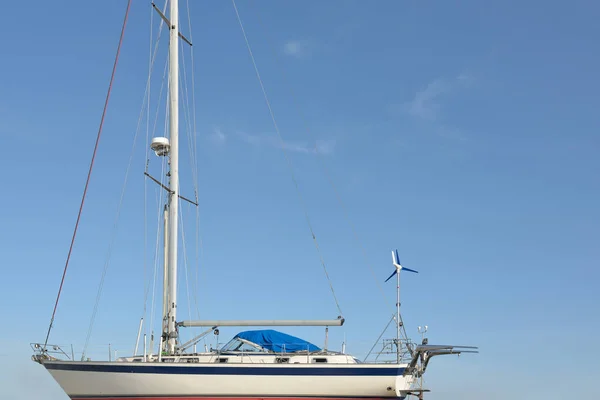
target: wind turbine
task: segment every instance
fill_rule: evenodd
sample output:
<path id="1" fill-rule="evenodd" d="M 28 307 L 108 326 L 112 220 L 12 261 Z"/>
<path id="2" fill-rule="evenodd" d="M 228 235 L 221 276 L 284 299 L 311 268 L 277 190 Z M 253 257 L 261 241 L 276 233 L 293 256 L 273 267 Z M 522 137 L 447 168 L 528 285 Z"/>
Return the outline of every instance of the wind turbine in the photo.
<path id="1" fill-rule="evenodd" d="M 393 264 L 395 268 L 393 273 L 387 278 L 385 282 L 389 281 L 395 274 L 397 277 L 397 296 L 396 311 L 397 333 L 396 343 L 397 349 L 397 362 L 400 363 L 401 354 L 400 347 L 400 283 L 400 271 L 404 270 L 415 273 L 418 273 L 418 271 L 407 268 L 401 265 L 400 260 L 397 249 L 394 251 L 392 251 L 392 258 Z"/>
<path id="2" fill-rule="evenodd" d="M 399 274 L 400 270 L 404 270 L 415 273 L 418 273 L 418 271 L 407 268 L 402 266 L 400 263 L 399 255 L 397 250 L 393 251 L 392 252 L 392 256 L 393 264 L 395 268 L 394 272 L 387 278 L 385 282 L 389 281 L 394 275 Z"/>

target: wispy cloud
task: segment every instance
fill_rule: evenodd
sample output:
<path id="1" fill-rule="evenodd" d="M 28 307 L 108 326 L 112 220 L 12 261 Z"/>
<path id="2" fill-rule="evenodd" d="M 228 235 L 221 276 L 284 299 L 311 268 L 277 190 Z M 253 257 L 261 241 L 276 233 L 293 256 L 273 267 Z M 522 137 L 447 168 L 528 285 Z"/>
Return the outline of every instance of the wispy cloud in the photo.
<path id="1" fill-rule="evenodd" d="M 326 155 L 331 154 L 333 153 L 335 148 L 336 142 L 336 141 L 332 139 L 330 140 L 317 140 L 316 142 L 315 151 L 320 154 Z"/>
<path id="2" fill-rule="evenodd" d="M 402 108 L 407 112 L 414 117 L 432 121 L 437 120 L 441 106 L 440 102 L 442 96 L 450 94 L 453 91 L 472 82 L 473 78 L 465 72 L 450 80 L 438 78 L 432 81 L 425 87 L 417 92 L 414 96 L 412 100 L 404 104 Z"/>
<path id="3" fill-rule="evenodd" d="M 210 134 L 210 138 L 214 143 L 219 144 L 223 144 L 227 141 L 227 137 L 222 131 L 219 127 L 214 127 L 212 133 Z"/>
<path id="4" fill-rule="evenodd" d="M 406 102 L 393 104 L 388 107 L 388 111 L 395 115 L 408 115 L 413 122 L 413 129 L 419 131 L 428 132 L 443 138 L 461 141 L 466 141 L 467 137 L 466 133 L 458 127 L 449 126 L 443 122 L 442 111 L 444 107 L 444 102 L 452 98 L 452 95 L 459 90 L 465 88 L 473 83 L 476 79 L 471 75 L 466 73 L 462 73 L 451 79 L 438 78 L 432 81 L 416 92 L 411 100 Z"/>
<path id="5" fill-rule="evenodd" d="M 448 90 L 448 84 L 440 80 L 436 80 L 431 82 L 423 89 L 416 93 L 412 101 L 406 104 L 407 111 L 412 115 L 416 117 L 432 120 L 436 118 L 439 108 L 439 104 L 435 101 L 438 97 Z"/>
<path id="6" fill-rule="evenodd" d="M 286 55 L 298 59 L 316 56 L 325 54 L 338 53 L 345 50 L 352 45 L 354 37 L 359 29 L 365 25 L 360 21 L 353 21 L 347 18 L 343 24 L 329 26 L 329 32 L 325 32 L 317 38 L 313 37 L 298 39 L 291 39 L 284 43 L 282 47 L 282 52 Z"/>
<path id="7" fill-rule="evenodd" d="M 241 140 L 248 144 L 258 147 L 263 147 L 282 148 L 288 151 L 305 154 L 317 154 L 328 155 L 333 153 L 335 148 L 335 140 L 318 140 L 312 145 L 305 142 L 282 141 L 273 136 L 251 134 L 244 132 L 237 132 L 237 134 Z"/>
<path id="8" fill-rule="evenodd" d="M 283 51 L 286 55 L 291 56 L 297 58 L 301 58 L 309 54 L 309 45 L 307 41 L 303 40 L 291 40 L 286 42 L 283 47 Z"/>

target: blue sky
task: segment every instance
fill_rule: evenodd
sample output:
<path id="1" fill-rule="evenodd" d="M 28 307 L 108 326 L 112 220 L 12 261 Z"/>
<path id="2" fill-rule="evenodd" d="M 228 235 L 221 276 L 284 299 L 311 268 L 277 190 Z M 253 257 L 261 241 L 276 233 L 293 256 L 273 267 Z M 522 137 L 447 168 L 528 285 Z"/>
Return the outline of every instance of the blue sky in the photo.
<path id="1" fill-rule="evenodd" d="M 529 399 L 599 397 L 597 351 L 585 347 L 600 329 L 598 284 L 599 234 L 600 107 L 598 3 L 590 1 L 417 2 L 403 1 L 254 2 L 238 0 L 238 6 L 324 258 L 347 323 L 330 331 L 330 342 L 338 347 L 346 336 L 348 351 L 363 357 L 386 324 L 393 307 L 394 284 L 381 285 L 391 271 L 390 249 L 398 248 L 404 264 L 421 272 L 403 277 L 403 314 L 408 332 L 416 341 L 418 325 L 429 324 L 429 342 L 480 345 L 480 355 L 433 360 L 427 378 L 431 399 L 497 399 L 512 390 Z M 124 4 L 68 1 L 59 3 L 28 1 L 5 3 L 0 66 L 0 134 L 7 149 L 2 156 L 4 196 L 0 197 L 5 280 L 0 295 L 3 313 L 0 383 L 11 399 L 29 399 L 38 394 L 49 400 L 66 398 L 41 367 L 29 361 L 29 342 L 44 340 L 81 195 L 118 38 Z M 338 314 L 230 2 L 213 0 L 192 3 L 202 253 L 196 291 L 202 318 L 335 318 Z M 141 106 L 148 67 L 150 6 L 141 0 L 133 5 L 92 183 L 51 341 L 82 348 L 111 237 L 116 210 Z M 138 141 L 90 349 L 93 356 L 104 357 L 108 342 L 122 355 L 131 352 L 144 303 L 144 128 Z M 184 205 L 189 261 L 195 263 L 194 210 Z M 149 247 L 153 247 L 156 189 L 149 184 Z M 322 345 L 322 330 L 288 330 Z M 184 195 L 194 193 L 189 171 L 183 170 Z M 180 314 L 188 315 L 186 290 L 181 287 Z M 163 33 L 157 67 L 162 72 L 166 37 Z M 159 174 L 158 161 L 152 157 L 151 172 Z M 223 329 L 223 338 L 235 334 L 235 330 Z M 160 72 L 152 87 L 160 87 Z"/>

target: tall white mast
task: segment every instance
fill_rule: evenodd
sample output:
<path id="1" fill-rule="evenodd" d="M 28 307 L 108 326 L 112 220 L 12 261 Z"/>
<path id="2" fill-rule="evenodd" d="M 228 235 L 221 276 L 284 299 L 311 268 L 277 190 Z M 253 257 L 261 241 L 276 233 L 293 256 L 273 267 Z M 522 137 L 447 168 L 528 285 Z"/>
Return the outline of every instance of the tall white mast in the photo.
<path id="1" fill-rule="evenodd" d="M 169 183 L 170 193 L 169 205 L 168 262 L 168 280 L 169 284 L 168 299 L 162 299 L 168 302 L 168 318 L 167 331 L 168 335 L 167 350 L 171 355 L 175 352 L 176 340 L 177 280 L 178 219 L 179 182 L 178 165 L 178 133 L 179 111 L 178 92 L 179 78 L 178 37 L 179 29 L 178 0 L 170 0 L 170 15 L 169 64 L 169 96 L 170 102 L 169 106 L 170 126 L 170 179 Z"/>

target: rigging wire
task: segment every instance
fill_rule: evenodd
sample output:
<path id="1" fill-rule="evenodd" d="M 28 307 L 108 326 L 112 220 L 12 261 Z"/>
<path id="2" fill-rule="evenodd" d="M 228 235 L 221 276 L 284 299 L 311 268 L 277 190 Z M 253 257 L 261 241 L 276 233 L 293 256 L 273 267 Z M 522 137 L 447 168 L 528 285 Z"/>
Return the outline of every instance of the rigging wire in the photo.
<path id="1" fill-rule="evenodd" d="M 144 242 L 143 255 L 143 272 L 144 294 L 143 309 L 141 321 L 142 326 L 139 328 L 143 328 L 143 322 L 146 316 L 147 309 L 146 298 L 150 284 L 150 280 L 147 276 L 148 272 L 147 260 L 148 236 L 148 224 L 146 216 L 148 212 L 147 199 L 148 184 L 146 179 L 144 179 L 144 208 L 143 213 L 144 217 L 143 238 Z M 150 80 L 153 62 L 152 51 L 153 39 L 153 26 L 154 10 L 150 7 L 149 52 L 149 59 L 147 83 L 147 89 L 144 97 L 146 102 L 146 123 L 145 160 L 148 160 L 149 150 L 150 110 L 150 101 L 151 97 Z M 137 352 L 137 347 L 139 343 L 139 334 L 136 340 L 136 347 L 133 354 L 135 356 Z M 147 169 L 147 161 L 146 165 L 145 169 Z M 142 111 L 144 107 L 142 104 Z"/>
<path id="2" fill-rule="evenodd" d="M 182 75 L 180 78 L 180 91 L 184 100 L 184 104 L 183 111 L 185 124 L 188 144 L 189 160 L 193 181 L 197 182 L 196 171 L 196 163 L 193 144 L 191 114 L 189 96 L 187 81 L 187 72 L 185 60 L 185 56 L 181 58 L 182 70 Z M 181 43 L 181 52 L 183 55 L 183 43 Z M 194 189 L 196 189 L 196 185 L 194 185 Z"/>
<path id="3" fill-rule="evenodd" d="M 389 306 L 392 311 L 393 320 L 396 320 L 396 310 L 389 304 L 393 304 L 389 300 L 381 283 L 378 278 L 372 263 L 370 261 L 365 248 L 358 234 L 356 227 L 353 223 L 347 208 L 338 189 L 334 182 L 331 174 L 325 163 L 325 159 L 322 153 L 318 148 L 316 141 L 314 147 L 314 151 L 320 163 L 328 182 L 333 190 L 337 200 L 344 213 L 344 216 L 353 233 L 354 239 L 360 248 L 364 261 L 367 265 L 383 299 L 384 303 Z M 295 104 L 301 119 L 304 124 L 307 134 L 312 137 L 307 117 L 299 108 L 297 96 L 292 86 L 288 84 L 288 86 L 292 99 Z M 276 55 L 274 58 L 278 63 L 284 81 L 290 82 L 284 68 L 281 65 L 279 57 Z M 400 319 L 401 328 L 405 338 L 409 338 L 401 314 Z M 260 17 L 260 13 L 257 13 L 259 24 L 264 26 Z"/>
<path id="4" fill-rule="evenodd" d="M 386 305 L 391 304 L 379 279 L 374 268 L 367 255 L 367 252 L 358 234 L 356 227 L 351 219 L 346 205 L 341 196 L 339 191 L 325 162 L 323 154 L 319 149 L 315 141 L 314 148 L 314 152 L 319 160 L 325 176 L 335 195 L 336 199 L 343 210 L 344 216 L 352 231 L 355 241 L 360 248 L 365 263 L 368 267 Z M 292 86 L 287 84 L 293 101 L 303 122 L 306 131 L 309 136 L 312 136 L 309 124 L 305 114 L 301 111 L 296 94 Z M 288 84 L 290 80 L 280 62 L 280 58 L 276 56 L 274 58 L 278 64 L 279 69 L 284 79 Z M 260 25 L 265 25 L 260 18 L 260 13 L 257 13 L 258 20 Z M 393 313 L 397 312 L 390 306 Z"/>
<path id="5" fill-rule="evenodd" d="M 152 287 L 152 296 L 150 310 L 150 324 L 146 326 L 146 330 L 147 334 L 151 334 L 153 330 L 155 311 L 156 286 L 158 271 L 160 234 L 161 232 L 160 223 L 162 212 L 161 205 L 163 201 L 162 196 L 163 191 L 159 190 L 156 197 L 157 211 L 157 229 L 155 245 L 154 262 L 154 269 Z M 157 102 L 151 136 L 154 137 L 157 130 L 160 105 L 164 91 L 168 67 L 168 57 L 164 62 L 163 74 Z M 159 32 L 157 35 L 157 42 L 155 46 L 153 59 L 156 57 L 161 31 L 164 23 L 161 18 Z M 163 129 L 166 137 L 168 114 L 168 100 L 165 106 L 165 121 Z M 161 163 L 161 171 L 160 176 L 162 185 L 162 180 L 165 174 L 166 166 L 166 161 L 164 158 Z M 147 157 L 146 166 L 146 171 L 149 163 L 148 150 L 145 157 Z M 148 292 L 146 292 L 144 303 L 146 305 L 148 297 Z M 166 0 L 163 9 L 163 13 L 167 6 L 168 1 Z M 168 81 L 166 85 L 168 88 Z M 168 98 L 168 92 L 166 96 Z"/>
<path id="6" fill-rule="evenodd" d="M 148 168 L 150 145 L 150 125 L 151 93 L 151 79 L 155 62 L 164 22 L 161 18 L 155 44 L 154 41 L 153 31 L 154 21 L 154 9 L 150 7 L 150 27 L 149 31 L 150 35 L 149 46 L 149 65 L 145 92 L 146 106 L 146 118 L 145 169 L 146 173 Z M 142 320 L 145 318 L 147 309 L 147 298 L 150 284 L 150 280 L 147 276 L 147 234 L 148 230 L 147 219 L 147 180 L 144 178 L 144 267 L 144 283 L 145 287 L 144 291 L 143 314 Z M 164 13 L 169 0 L 165 0 L 163 11 Z M 162 96 L 162 86 L 158 97 Z M 153 43 L 154 45 L 154 52 L 153 49 Z M 166 72 L 166 63 L 165 70 Z M 142 110 L 144 105 L 143 103 Z"/>
<path id="7" fill-rule="evenodd" d="M 183 212 L 180 212 L 179 215 L 180 227 L 182 238 L 183 253 L 185 274 L 186 290 L 188 307 L 188 311 L 189 319 L 192 320 L 192 313 L 191 315 L 192 310 L 190 297 L 189 274 L 188 262 L 187 251 L 185 243 L 185 234 Z M 179 202 L 180 207 L 181 205 L 181 199 L 177 199 Z M 183 211 L 181 207 L 180 210 Z"/>
<path id="8" fill-rule="evenodd" d="M 100 282 L 97 291 L 95 302 L 87 333 L 82 355 L 82 360 L 84 357 L 88 347 L 99 306 L 100 301 L 106 276 L 110 262 L 115 241 L 117 234 L 117 230 L 128 181 L 129 175 L 134 157 L 137 140 L 140 130 L 141 123 L 143 115 L 143 110 L 144 104 L 142 104 L 142 110 L 138 119 L 138 124 L 134 135 L 132 147 L 128 163 L 126 170 L 123 184 L 112 231 L 109 245 Z M 144 101 L 146 97 L 146 94 L 144 94 Z"/>
<path id="9" fill-rule="evenodd" d="M 51 319 L 45 340 L 43 349 L 46 349 L 48 341 L 52 328 L 67 271 L 75 240 L 88 188 L 99 143 L 101 136 L 104 121 L 115 75 L 126 26 L 132 1 L 133 0 L 128 0 L 117 49 L 105 102 L 100 122 L 95 144 L 81 201 L 68 253 L 59 288 Z"/>
<path id="10" fill-rule="evenodd" d="M 194 156 L 195 166 L 195 175 L 194 182 L 195 200 L 198 205 L 196 207 L 196 241 L 195 239 L 196 256 L 195 263 L 196 267 L 195 292 L 194 291 L 198 319 L 200 319 L 200 312 L 198 304 L 197 293 L 199 290 L 199 270 L 201 266 L 200 259 L 203 252 L 202 239 L 200 233 L 200 217 L 199 194 L 199 177 L 198 158 Z M 194 47 L 192 46 L 190 53 L 191 64 L 192 104 L 192 109 L 193 127 L 192 132 L 194 153 L 197 157 L 198 152 L 197 141 L 198 134 L 196 120 L 195 78 Z M 186 0 L 188 21 L 188 25 L 190 40 L 193 43 L 192 27 L 189 0 Z"/>
<path id="11" fill-rule="evenodd" d="M 194 191 L 197 200 L 197 165 L 195 161 L 196 157 L 196 153 L 193 144 L 194 142 L 192 136 L 193 134 L 192 129 L 191 116 L 192 112 L 189 108 L 189 96 L 187 88 L 187 77 L 184 58 L 182 59 L 183 71 L 183 78 L 180 82 L 180 86 L 184 95 L 186 107 L 183 108 L 184 119 L 186 123 L 187 129 L 188 148 L 190 155 L 190 167 L 192 171 L 192 175 L 194 180 Z M 190 307 L 190 320 L 191 318 L 191 304 L 189 301 L 189 274 L 187 270 L 188 255 L 185 245 L 185 236 L 182 229 L 182 243 L 185 249 L 183 249 L 186 265 L 186 286 L 188 293 L 188 307 Z M 197 287 L 193 286 L 193 291 L 194 303 L 196 306 L 196 311 L 199 316 L 199 312 L 197 294 Z M 195 205 L 198 209 L 198 205 L 196 201 Z M 181 223 L 183 227 L 183 219 Z M 193 77 L 193 70 L 191 74 Z"/>
<path id="12" fill-rule="evenodd" d="M 161 19 L 159 32 L 155 46 L 155 50 L 150 62 L 150 68 L 146 84 L 145 92 L 143 98 L 142 109 L 139 116 L 133 142 L 131 153 L 125 175 L 123 186 L 115 220 L 112 234 L 100 283 L 98 289 L 95 303 L 87 334 L 82 356 L 84 356 L 90 340 L 97 313 L 106 275 L 108 269 L 116 234 L 119 219 L 129 174 L 140 129 L 146 97 L 148 94 L 148 109 L 149 107 L 150 89 L 151 77 L 159 43 L 160 35 L 164 24 Z M 144 316 L 146 310 L 144 305 Z M 165 9 L 167 3 L 165 1 Z M 162 94 L 162 86 L 161 91 Z"/>
<path id="13" fill-rule="evenodd" d="M 195 306 L 195 313 L 199 316 L 200 314 L 198 302 L 198 266 L 199 262 L 198 251 L 198 240 L 199 236 L 198 227 L 199 214 L 198 195 L 198 169 L 196 120 L 195 103 L 195 78 L 194 61 L 193 57 L 194 53 L 194 47 L 190 45 L 191 71 L 189 75 L 191 78 L 191 94 L 190 96 L 188 73 L 185 56 L 181 57 L 182 73 L 179 84 L 183 99 L 183 112 L 187 136 L 189 156 L 190 169 L 192 176 L 194 195 L 196 202 L 196 269 L 196 279 L 191 279 L 190 274 L 188 251 L 186 242 L 183 213 L 183 208 L 180 206 L 180 225 L 184 259 L 185 277 L 188 310 L 189 318 L 192 319 L 192 302 L 189 296 L 193 297 L 193 301 Z M 186 6 L 190 43 L 192 43 L 192 29 L 190 8 L 188 0 Z M 180 42 L 181 54 L 185 55 L 183 42 Z M 190 99 L 191 97 L 192 108 L 190 108 Z M 180 205 L 183 203 L 178 199 Z M 190 280 L 192 281 L 190 291 Z"/>
<path id="14" fill-rule="evenodd" d="M 362 254 L 366 264 L 369 268 L 386 304 L 390 304 L 390 303 L 384 289 L 380 282 L 372 265 L 368 258 L 366 250 L 363 245 L 363 243 L 360 239 L 356 228 L 349 215 L 348 210 L 341 196 L 325 163 L 323 155 L 315 141 L 314 148 L 314 152 L 320 162 L 322 168 L 329 184 L 332 188 L 338 202 L 344 213 L 345 218 L 350 226 L 355 240 L 361 249 Z M 292 86 L 292 85 L 287 84 L 293 101 L 303 122 L 308 136 L 312 136 L 308 121 L 305 114 L 301 110 L 296 94 Z M 287 74 L 279 61 L 279 57 L 273 57 L 278 63 L 279 69 L 283 77 L 284 81 L 289 82 Z M 264 26 L 259 14 L 257 13 L 260 24 Z"/>
<path id="15" fill-rule="evenodd" d="M 314 149 L 328 182 L 332 188 L 339 204 L 343 211 L 344 216 L 352 231 L 355 241 L 360 248 L 365 263 L 368 267 L 375 282 L 383 298 L 384 304 L 389 305 L 395 320 L 396 311 L 391 304 L 380 280 L 377 275 L 372 263 L 370 261 L 362 241 L 359 236 L 355 225 L 350 217 L 347 207 L 341 196 L 339 191 L 325 162 L 322 152 L 318 151 L 317 143 L 315 141 Z M 309 124 L 306 116 L 298 105 L 297 97 L 292 86 L 288 84 L 289 91 L 304 124 L 307 133 L 311 135 Z M 400 319 L 397 323 L 400 323 L 405 338 L 408 338 L 405 326 L 401 314 Z M 280 66 L 280 70 L 285 81 L 289 81 L 284 68 Z M 261 20 L 258 14 L 259 22 L 263 25 Z M 274 57 L 278 62 L 280 58 Z"/>
<path id="16" fill-rule="evenodd" d="M 314 152 L 319 161 L 328 182 L 334 192 L 336 199 L 343 211 L 344 216 L 351 229 L 356 243 L 360 247 L 364 262 L 368 267 L 373 278 L 382 296 L 384 303 L 389 306 L 395 319 L 396 312 L 385 291 L 382 284 L 378 278 L 372 262 L 370 262 L 367 252 L 359 235 L 355 225 L 350 217 L 347 207 L 341 196 L 339 191 L 325 162 L 323 154 L 319 149 L 315 141 L 314 148 Z M 283 77 L 284 81 L 288 82 L 288 87 L 293 101 L 303 122 L 306 131 L 309 136 L 312 136 L 308 121 L 305 114 L 301 110 L 298 104 L 298 100 L 293 88 L 289 83 L 289 79 L 281 63 L 279 58 L 276 53 L 274 58 L 278 64 L 281 73 Z M 400 322 L 405 338 L 408 338 L 406 331 L 401 315 Z M 265 25 L 260 18 L 260 13 L 256 13 L 260 25 Z"/>
<path id="17" fill-rule="evenodd" d="M 151 78 L 153 71 L 164 22 L 161 18 L 160 20 L 156 43 L 154 43 L 154 51 L 152 51 L 153 39 L 152 29 L 153 25 L 153 18 L 155 10 L 151 7 L 150 42 L 150 47 L 149 51 L 151 60 L 150 62 L 145 95 L 147 94 L 146 135 L 145 170 L 147 173 L 149 161 L 149 153 L 150 149 L 149 144 L 150 134 L 149 130 L 150 124 L 150 96 Z M 147 207 L 147 180 L 144 178 L 144 272 L 146 269 L 147 237 Z M 165 62 L 162 81 L 158 99 L 160 100 L 162 96 L 167 68 L 167 62 Z M 145 317 L 147 301 L 150 283 L 148 279 L 148 285 L 145 290 L 144 299 L 143 316 Z M 152 132 L 154 134 L 156 128 L 158 115 L 158 105 L 157 107 Z M 165 0 L 165 3 L 163 7 L 163 12 L 165 11 L 169 0 Z"/>
<path id="18" fill-rule="evenodd" d="M 321 252 L 309 217 L 306 205 L 300 192 L 298 183 L 295 176 L 291 161 L 287 153 L 284 141 L 278 126 L 269 100 L 256 63 L 252 50 L 236 5 L 235 0 L 231 0 L 236 14 L 236 16 L 239 24 L 259 83 L 267 105 L 273 124 L 281 142 L 283 153 L 289 167 L 293 182 L 305 215 L 306 220 L 322 265 L 332 293 L 337 308 L 340 315 L 343 315 L 336 295 Z"/>
<path id="19" fill-rule="evenodd" d="M 160 188 L 157 191 L 157 232 L 155 250 L 154 269 L 155 267 L 151 306 L 151 320 L 147 331 L 149 334 L 153 331 L 155 311 L 156 285 L 156 280 L 159 262 L 159 248 L 161 228 L 160 227 L 160 222 L 162 214 L 162 205 L 166 200 L 166 192 Z M 164 178 L 167 167 L 167 162 L 166 157 L 163 157 L 161 164 L 161 185 Z M 166 134 L 167 128 L 167 122 L 169 113 L 168 100 L 165 104 L 165 122 L 164 131 Z M 163 78 L 163 88 L 164 86 L 164 76 Z M 162 322 L 161 324 L 161 332 L 162 330 Z M 154 128 L 156 128 L 156 124 Z M 164 230 L 164 223 L 163 228 Z"/>
<path id="20" fill-rule="evenodd" d="M 158 266 L 158 251 L 160 234 L 161 228 L 160 229 L 161 201 L 161 195 L 162 191 L 157 192 L 156 203 L 158 208 L 156 241 L 154 259 L 154 269 L 152 287 L 151 316 L 151 321 L 149 327 L 151 328 L 153 324 L 154 314 L 155 309 L 154 306 L 154 301 L 156 293 L 156 278 Z M 152 136 L 154 136 L 158 122 L 159 108 L 164 90 L 168 63 L 165 61 L 161 86 L 158 97 L 158 103 L 156 109 L 152 132 Z M 144 307 L 146 307 L 148 299 L 148 295 L 150 290 L 150 283 L 144 297 Z M 161 180 L 164 175 L 165 167 L 165 160 L 163 160 L 161 164 Z M 149 162 L 148 153 L 146 153 L 146 171 Z M 147 214 L 144 214 L 144 218 L 146 219 Z"/>
<path id="21" fill-rule="evenodd" d="M 184 105 L 183 110 L 185 125 L 187 129 L 188 148 L 190 155 L 190 166 L 194 179 L 196 175 L 194 158 L 195 158 L 194 150 L 192 146 L 190 109 L 189 108 L 189 96 L 187 88 L 187 77 L 184 60 L 182 57 L 183 76 L 180 80 L 180 86 L 184 99 Z M 186 292 L 187 298 L 189 319 L 192 320 L 192 304 L 190 298 L 190 282 L 188 263 L 188 258 L 185 235 L 182 202 L 178 197 L 180 214 L 179 222 L 180 220 L 181 239 L 183 250 L 185 274 Z M 196 291 L 192 286 L 193 291 L 194 303 L 198 308 L 198 306 Z"/>
<path id="22" fill-rule="evenodd" d="M 163 202 L 163 195 L 164 191 L 160 187 L 157 190 L 157 197 L 156 202 L 158 206 L 157 219 L 156 218 L 157 228 L 156 239 L 155 243 L 154 262 L 154 268 L 152 290 L 152 297 L 150 311 L 150 324 L 148 325 L 147 332 L 149 334 L 153 332 L 153 328 L 155 312 L 156 284 L 157 280 L 159 261 L 159 248 L 161 232 L 160 223 L 162 214 L 161 205 Z M 164 172 L 166 169 L 166 160 L 163 159 L 161 166 L 161 176 L 164 176 Z M 161 329 L 162 331 L 162 324 Z"/>

